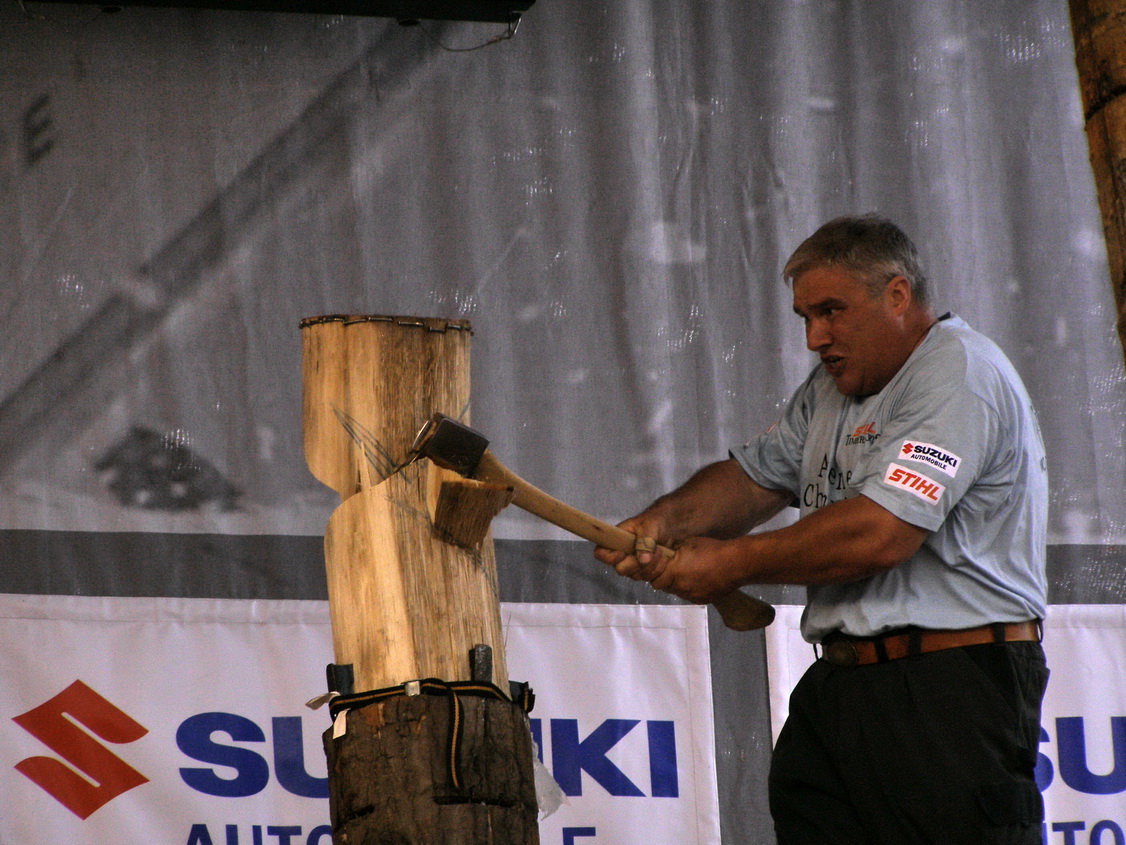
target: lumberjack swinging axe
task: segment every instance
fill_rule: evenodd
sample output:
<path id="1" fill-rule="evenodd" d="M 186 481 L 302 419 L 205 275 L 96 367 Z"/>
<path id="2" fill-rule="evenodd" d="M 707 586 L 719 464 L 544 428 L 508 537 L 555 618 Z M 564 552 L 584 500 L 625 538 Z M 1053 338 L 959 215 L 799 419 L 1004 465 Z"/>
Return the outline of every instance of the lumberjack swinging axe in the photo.
<path id="1" fill-rule="evenodd" d="M 436 465 L 470 479 L 512 489 L 511 502 L 524 510 L 599 546 L 632 554 L 638 541 L 634 534 L 600 520 L 558 500 L 528 483 L 504 466 L 488 449 L 488 440 L 479 432 L 442 414 L 435 414 L 421 429 L 411 449 L 411 461 L 426 456 Z M 762 628 L 770 624 L 775 614 L 773 606 L 735 589 L 713 602 L 725 625 L 733 630 L 744 631 Z M 658 545 L 657 551 L 671 557 L 676 552 Z"/>

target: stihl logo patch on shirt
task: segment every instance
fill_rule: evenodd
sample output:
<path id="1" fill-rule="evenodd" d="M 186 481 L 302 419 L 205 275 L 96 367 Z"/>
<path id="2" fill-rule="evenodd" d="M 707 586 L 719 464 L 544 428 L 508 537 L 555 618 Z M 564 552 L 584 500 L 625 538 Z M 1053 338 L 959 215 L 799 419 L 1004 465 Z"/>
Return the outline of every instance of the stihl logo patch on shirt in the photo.
<path id="1" fill-rule="evenodd" d="M 900 449 L 900 459 L 926 463 L 938 469 L 945 474 L 955 478 L 961 458 L 933 444 L 907 440 L 903 443 Z"/>
<path id="2" fill-rule="evenodd" d="M 945 490 L 944 486 L 926 477 L 891 463 L 885 473 L 884 482 L 890 486 L 906 490 L 931 505 L 937 504 Z"/>

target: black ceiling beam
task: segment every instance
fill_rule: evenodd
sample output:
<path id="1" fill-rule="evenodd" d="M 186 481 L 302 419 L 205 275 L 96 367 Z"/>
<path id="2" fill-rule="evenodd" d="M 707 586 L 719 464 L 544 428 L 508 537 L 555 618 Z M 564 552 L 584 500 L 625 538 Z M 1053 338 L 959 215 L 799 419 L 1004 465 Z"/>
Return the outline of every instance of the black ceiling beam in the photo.
<path id="1" fill-rule="evenodd" d="M 121 0 L 117 2 L 92 2 L 80 0 L 37 0 L 37 2 L 74 3 L 97 6 L 107 11 L 117 11 L 125 7 L 134 6 L 220 10 L 367 16 L 393 18 L 400 21 L 429 20 L 444 20 L 512 23 L 533 4 L 536 0 L 234 0 L 230 2 L 215 0 Z"/>

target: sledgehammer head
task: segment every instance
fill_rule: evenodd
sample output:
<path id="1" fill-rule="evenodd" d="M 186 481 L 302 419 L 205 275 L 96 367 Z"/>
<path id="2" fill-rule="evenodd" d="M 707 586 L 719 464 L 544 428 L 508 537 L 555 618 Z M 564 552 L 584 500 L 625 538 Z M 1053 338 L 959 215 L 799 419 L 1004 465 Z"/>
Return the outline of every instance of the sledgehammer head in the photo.
<path id="1" fill-rule="evenodd" d="M 479 432 L 443 414 L 436 413 L 420 430 L 411 449 L 412 460 L 427 456 L 434 464 L 467 477 L 472 476 L 488 446 L 488 440 Z"/>

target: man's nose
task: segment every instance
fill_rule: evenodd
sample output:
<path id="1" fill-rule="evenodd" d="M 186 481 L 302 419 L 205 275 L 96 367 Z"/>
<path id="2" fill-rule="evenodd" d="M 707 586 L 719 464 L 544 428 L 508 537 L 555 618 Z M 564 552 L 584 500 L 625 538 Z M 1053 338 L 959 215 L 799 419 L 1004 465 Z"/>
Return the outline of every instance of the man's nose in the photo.
<path id="1" fill-rule="evenodd" d="M 828 345 L 831 338 L 824 321 L 819 319 L 809 319 L 806 324 L 806 330 L 807 348 L 813 352 Z"/>

